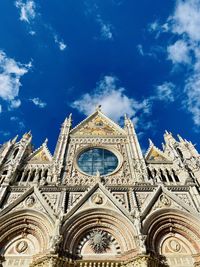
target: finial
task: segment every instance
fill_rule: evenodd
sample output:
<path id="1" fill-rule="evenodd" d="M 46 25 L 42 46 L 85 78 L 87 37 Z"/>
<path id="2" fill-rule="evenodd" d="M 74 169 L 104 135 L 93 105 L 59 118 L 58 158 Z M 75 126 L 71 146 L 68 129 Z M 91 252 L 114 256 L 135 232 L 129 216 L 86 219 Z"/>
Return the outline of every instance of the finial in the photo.
<path id="1" fill-rule="evenodd" d="M 169 134 L 167 130 L 165 130 L 165 134 Z"/>
<path id="2" fill-rule="evenodd" d="M 151 139 L 149 137 L 148 141 L 149 139 L 149 146 L 153 146 L 154 145 Z"/>
<path id="3" fill-rule="evenodd" d="M 164 152 L 165 149 L 165 145 L 162 141 L 162 148 Z"/>
<path id="4" fill-rule="evenodd" d="M 100 174 L 99 170 L 97 170 L 96 175 L 97 178 L 100 178 Z"/>
<path id="5" fill-rule="evenodd" d="M 177 135 L 177 136 L 180 142 L 184 142 L 183 138 L 178 134 Z"/>
<path id="6" fill-rule="evenodd" d="M 96 172 L 95 180 L 97 183 L 101 182 L 101 175 L 98 169 Z"/>
<path id="7" fill-rule="evenodd" d="M 101 105 L 97 105 L 96 107 L 96 111 L 101 111 Z"/>
<path id="8" fill-rule="evenodd" d="M 31 136 L 31 129 L 30 131 L 24 134 L 23 137 L 25 139 L 29 139 Z"/>
<path id="9" fill-rule="evenodd" d="M 12 143 L 15 143 L 17 141 L 18 137 L 18 135 L 17 135 L 12 139 Z"/>
<path id="10" fill-rule="evenodd" d="M 48 138 L 46 138 L 43 144 L 43 145 L 47 145 L 48 142 Z"/>

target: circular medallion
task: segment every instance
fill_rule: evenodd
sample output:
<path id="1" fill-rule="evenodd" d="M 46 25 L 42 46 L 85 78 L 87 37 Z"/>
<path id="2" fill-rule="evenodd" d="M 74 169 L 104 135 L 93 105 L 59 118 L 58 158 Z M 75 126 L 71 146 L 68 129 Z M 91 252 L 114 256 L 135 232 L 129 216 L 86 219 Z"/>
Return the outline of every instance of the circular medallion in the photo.
<path id="1" fill-rule="evenodd" d="M 171 202 L 169 198 L 164 195 L 161 195 L 160 198 L 160 202 L 161 202 L 163 206 L 170 206 L 171 204 Z"/>
<path id="2" fill-rule="evenodd" d="M 27 207 L 32 207 L 35 203 L 36 200 L 35 199 L 33 196 L 29 196 L 26 200 L 25 203 Z"/>
<path id="3" fill-rule="evenodd" d="M 96 194 L 92 197 L 92 202 L 98 205 L 104 204 L 103 203 L 103 198 L 101 194 L 98 193 Z"/>
<path id="4" fill-rule="evenodd" d="M 26 251 L 27 247 L 28 249 L 28 244 L 24 239 L 23 241 L 19 241 L 16 245 L 16 251 L 19 253 L 24 253 L 22 252 Z"/>
<path id="5" fill-rule="evenodd" d="M 175 253 L 176 252 L 180 251 L 181 247 L 180 243 L 176 240 L 171 240 L 169 246 L 170 244 L 171 251 L 172 249 Z"/>

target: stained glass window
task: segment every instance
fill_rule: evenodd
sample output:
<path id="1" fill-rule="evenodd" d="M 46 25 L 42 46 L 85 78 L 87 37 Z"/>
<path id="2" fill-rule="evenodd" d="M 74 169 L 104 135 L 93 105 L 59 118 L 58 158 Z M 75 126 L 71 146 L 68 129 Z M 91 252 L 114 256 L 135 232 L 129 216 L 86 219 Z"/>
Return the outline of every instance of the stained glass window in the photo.
<path id="1" fill-rule="evenodd" d="M 90 175 L 96 175 L 98 170 L 101 175 L 105 175 L 108 174 L 112 172 L 117 168 L 118 164 L 118 159 L 115 154 L 108 150 L 101 148 L 93 148 L 86 150 L 79 155 L 78 160 L 78 165 L 81 170 L 86 173 Z"/>

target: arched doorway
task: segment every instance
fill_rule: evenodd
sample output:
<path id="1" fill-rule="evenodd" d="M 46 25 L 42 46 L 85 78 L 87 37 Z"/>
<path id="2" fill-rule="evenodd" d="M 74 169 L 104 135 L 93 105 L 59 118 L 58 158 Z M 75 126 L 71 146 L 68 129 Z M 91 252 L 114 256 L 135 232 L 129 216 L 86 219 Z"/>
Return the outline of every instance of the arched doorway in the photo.
<path id="1" fill-rule="evenodd" d="M 164 209 L 155 211 L 144 220 L 144 226 L 143 230 L 144 234 L 147 234 L 147 248 L 149 252 L 152 252 L 157 255 L 162 255 L 165 263 L 170 267 L 190 267 L 194 266 L 195 260 L 195 255 L 200 252 L 200 226 L 197 219 L 193 215 L 179 210 L 171 209 Z"/>
<path id="2" fill-rule="evenodd" d="M 194 262 L 194 260 L 192 256 L 193 252 L 195 255 L 195 251 L 192 247 L 192 244 L 184 237 L 181 235 L 177 233 L 172 233 L 163 237 L 163 240 L 161 240 L 160 247 L 160 254 L 166 257 L 167 262 L 170 267 L 189 267 L 193 266 Z"/>
<path id="3" fill-rule="evenodd" d="M 119 265 L 129 253 L 132 253 L 131 257 L 137 254 L 137 250 L 135 240 L 136 231 L 133 224 L 123 215 L 107 209 L 90 209 L 78 213 L 65 222 L 62 228 L 63 240 L 63 248 L 64 252 L 67 252 L 75 258 L 80 266 L 85 262 L 90 263 L 91 267 L 97 264 L 99 267 L 106 262 L 109 267 L 111 263 L 113 267 Z"/>
<path id="4" fill-rule="evenodd" d="M 38 212 L 31 210 L 22 210 L 24 211 L 19 211 L 8 214 L 2 217 L 0 223 L 0 254 L 2 258 L 2 266 L 5 267 L 19 266 L 22 267 L 28 267 L 32 261 L 34 255 L 44 252 L 48 247 L 50 234 L 53 228 L 53 224 L 52 224 L 47 216 L 43 215 Z"/>
<path id="5" fill-rule="evenodd" d="M 14 238 L 6 244 L 6 246 L 2 249 L 1 253 L 3 254 L 4 260 L 2 264 L 5 267 L 19 266 L 28 267 L 32 260 L 32 256 L 35 254 L 39 253 L 40 244 L 39 244 L 38 240 L 34 236 L 30 234 L 25 234 L 27 235 L 19 235 Z"/>

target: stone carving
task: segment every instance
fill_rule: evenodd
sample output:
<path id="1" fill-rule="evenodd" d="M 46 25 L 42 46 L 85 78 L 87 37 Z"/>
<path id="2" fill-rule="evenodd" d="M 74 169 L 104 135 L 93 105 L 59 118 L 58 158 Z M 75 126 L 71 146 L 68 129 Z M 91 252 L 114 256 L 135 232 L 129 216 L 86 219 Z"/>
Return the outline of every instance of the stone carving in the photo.
<path id="1" fill-rule="evenodd" d="M 113 127 L 114 126 L 109 125 L 109 124 L 106 120 L 99 116 L 96 116 L 96 117 L 88 122 L 80 128 L 78 132 L 77 132 L 74 134 L 78 136 L 85 135 L 103 136 L 105 135 L 107 136 L 112 135 L 120 135 L 122 134 Z"/>
<path id="2" fill-rule="evenodd" d="M 35 196 L 29 196 L 25 201 L 26 206 L 29 207 L 33 207 L 36 201 L 34 197 Z"/>
<path id="3" fill-rule="evenodd" d="M 169 244 L 170 248 L 175 252 L 176 252 L 180 251 L 181 247 L 180 243 L 176 240 L 174 239 L 170 241 Z"/>
<path id="4" fill-rule="evenodd" d="M 156 148 L 150 151 L 147 158 L 143 156 L 133 125 L 130 120 L 122 130 L 103 115 L 98 116 L 94 114 L 80 125 L 71 130 L 71 122 L 66 120 L 61 130 L 53 158 L 48 151 L 47 144 L 33 152 L 30 133 L 26 135 L 18 142 L 11 140 L 0 148 L 0 170 L 1 176 L 0 201 L 1 206 L 0 229 L 0 245 L 2 245 L 2 255 L 9 246 L 7 242 L 11 242 L 13 250 L 20 260 L 17 264 L 22 265 L 20 261 L 30 251 L 34 254 L 33 266 L 43 266 L 47 265 L 88 267 L 147 266 L 161 266 L 161 259 L 151 259 L 151 255 L 159 255 L 165 235 L 170 236 L 166 247 L 170 253 L 174 253 L 178 257 L 184 248 L 185 244 L 178 235 L 182 235 L 191 245 L 191 251 L 200 251 L 200 222 L 194 218 L 199 213 L 200 157 L 193 145 L 186 140 L 176 141 L 169 132 L 164 135 L 165 143 L 162 151 Z M 92 177 L 80 172 L 77 166 L 75 157 L 79 151 L 96 146 L 106 147 L 118 151 L 121 159 L 119 170 L 109 176 L 102 176 L 98 173 Z M 34 260 L 36 256 L 46 258 L 43 262 Z M 17 147 L 19 150 L 14 160 L 12 156 Z M 92 255 L 91 260 L 84 259 L 84 255 Z M 65 258 L 66 262 L 61 263 L 60 256 Z M 2 183 L 6 175 L 8 184 Z M 187 178 L 190 177 L 193 183 L 188 183 Z M 105 167 L 109 169 L 109 161 Z M 82 257 L 77 262 L 78 256 Z M 27 239 L 32 235 L 33 239 Z M 182 205 L 183 201 L 187 205 Z M 8 267 L 10 262 L 6 263 Z"/>
<path id="5" fill-rule="evenodd" d="M 167 196 L 163 195 L 161 195 L 160 198 L 161 206 L 165 207 L 166 206 L 170 206 L 171 205 L 171 201 L 170 200 Z"/>
<path id="6" fill-rule="evenodd" d="M 99 193 L 95 194 L 92 198 L 92 202 L 98 205 L 104 204 L 103 203 L 103 196 Z"/>
<path id="7" fill-rule="evenodd" d="M 102 230 L 95 230 L 91 233 L 90 240 L 90 245 L 96 254 L 97 253 L 101 253 L 106 252 L 106 251 L 109 247 L 110 243 L 110 239 L 107 233 Z"/>
<path id="8" fill-rule="evenodd" d="M 54 230 L 53 234 L 50 239 L 49 250 L 51 254 L 54 254 L 58 252 L 59 250 L 60 245 L 63 239 L 63 237 L 60 233 L 60 229 L 62 224 L 63 217 L 63 213 L 61 212 L 62 213 L 56 218 Z"/>
<path id="9" fill-rule="evenodd" d="M 28 247 L 28 245 L 27 241 L 23 240 L 21 241 L 19 241 L 16 245 L 16 250 L 18 253 L 22 253 L 26 251 Z"/>

